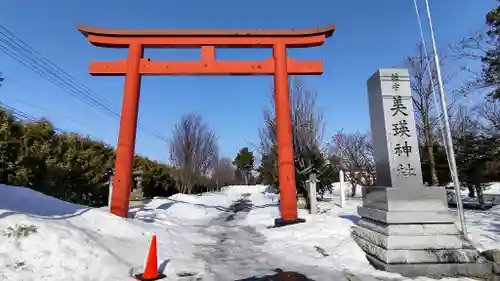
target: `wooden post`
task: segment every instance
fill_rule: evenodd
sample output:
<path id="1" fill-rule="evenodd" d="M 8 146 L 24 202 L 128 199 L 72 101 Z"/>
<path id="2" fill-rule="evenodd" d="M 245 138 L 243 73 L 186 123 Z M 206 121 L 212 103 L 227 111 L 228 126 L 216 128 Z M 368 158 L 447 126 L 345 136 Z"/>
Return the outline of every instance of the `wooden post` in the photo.
<path id="1" fill-rule="evenodd" d="M 291 113 L 287 67 L 287 62 L 286 45 L 282 44 L 276 44 L 273 48 L 273 54 L 275 69 L 274 77 L 276 121 L 276 129 L 278 152 L 278 166 L 280 190 L 280 205 L 281 217 L 283 221 L 295 221 L 297 218 L 297 208 L 293 149 Z"/>
<path id="2" fill-rule="evenodd" d="M 111 204 L 111 213 L 124 218 L 128 217 L 129 201 L 131 188 L 134 154 L 138 112 L 140 85 L 141 78 L 139 73 L 140 63 L 143 53 L 143 47 L 139 44 L 131 44 L 128 51 L 127 66 L 126 71 L 124 92 L 117 151 L 115 165 L 115 172 Z"/>
<path id="3" fill-rule="evenodd" d="M 112 193 L 113 187 L 113 177 L 115 176 L 111 175 L 110 178 L 108 186 L 108 208 L 111 213 L 111 207 L 112 197 L 113 191 Z"/>

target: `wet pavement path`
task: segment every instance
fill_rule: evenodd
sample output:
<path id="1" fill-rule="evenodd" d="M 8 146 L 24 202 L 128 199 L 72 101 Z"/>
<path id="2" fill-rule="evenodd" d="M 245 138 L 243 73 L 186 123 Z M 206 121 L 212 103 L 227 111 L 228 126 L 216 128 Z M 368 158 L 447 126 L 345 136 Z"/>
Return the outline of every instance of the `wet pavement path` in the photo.
<path id="1" fill-rule="evenodd" d="M 240 224 L 241 220 L 245 218 L 254 205 L 244 196 L 229 206 L 229 211 L 212 220 L 208 225 L 200 227 L 200 231 L 214 238 L 215 242 L 211 244 L 198 245 L 200 251 L 195 255 L 207 264 L 205 273 L 203 275 L 194 274 L 190 277 L 186 275 L 184 280 L 215 281 L 296 281 L 351 280 L 344 272 L 328 272 L 318 267 L 301 265 L 280 258 L 261 250 L 267 239 L 254 228 Z"/>

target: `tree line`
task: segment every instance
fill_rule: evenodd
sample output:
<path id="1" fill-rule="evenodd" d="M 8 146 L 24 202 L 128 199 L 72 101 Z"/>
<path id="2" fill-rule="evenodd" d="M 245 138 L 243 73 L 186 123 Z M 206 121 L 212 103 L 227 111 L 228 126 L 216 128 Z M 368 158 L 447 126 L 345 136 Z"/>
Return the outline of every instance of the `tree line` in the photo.
<path id="1" fill-rule="evenodd" d="M 108 200 L 109 184 L 112 179 L 116 150 L 108 144 L 78 134 L 58 131 L 49 120 L 23 120 L 15 117 L 13 113 L 4 108 L 0 108 L 0 184 L 27 187 L 51 196 L 70 202 L 97 207 L 107 205 Z M 183 117 L 174 130 L 174 137 L 171 141 L 171 152 L 172 166 L 137 155 L 134 160 L 134 170 L 139 172 L 140 178 L 134 176 L 134 185 L 140 184 L 144 197 L 167 196 L 180 192 L 187 193 L 196 193 L 217 189 L 224 185 L 248 182 L 249 172 L 254 160 L 253 153 L 244 147 L 232 162 L 226 158 L 218 159 L 216 140 L 211 130 L 204 124 L 199 116 L 190 114 Z"/>
<path id="2" fill-rule="evenodd" d="M 46 119 L 31 121 L 17 119 L 10 111 L 0 108 L 0 183 L 10 185 L 27 187 L 70 202 L 92 206 L 103 206 L 107 204 L 108 198 L 108 185 L 112 175 L 115 157 L 115 150 L 110 146 L 106 144 L 75 133 L 60 132 Z M 175 187 L 175 182 L 171 175 L 172 168 L 140 156 L 136 156 L 134 165 L 136 169 L 143 170 L 142 184 L 146 195 L 157 194 L 167 194 L 170 189 Z"/>

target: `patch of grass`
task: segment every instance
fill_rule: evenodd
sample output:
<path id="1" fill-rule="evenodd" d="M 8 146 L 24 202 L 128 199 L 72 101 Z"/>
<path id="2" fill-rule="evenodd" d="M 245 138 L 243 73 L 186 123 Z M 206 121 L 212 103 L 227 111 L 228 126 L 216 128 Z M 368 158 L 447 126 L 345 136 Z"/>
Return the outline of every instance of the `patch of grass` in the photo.
<path id="1" fill-rule="evenodd" d="M 32 234 L 37 233 L 38 229 L 38 227 L 34 225 L 17 224 L 13 226 L 10 226 L 5 230 L 1 233 L 2 235 L 10 238 L 13 237 L 18 238 L 22 237 L 26 237 Z"/>
<path id="2" fill-rule="evenodd" d="M 187 272 L 180 272 L 176 274 L 178 275 L 176 276 L 183 277 L 189 277 L 197 275 L 195 274 L 197 273 Z"/>
<path id="3" fill-rule="evenodd" d="M 25 261 L 17 261 L 14 265 L 13 267 L 16 269 L 22 268 L 23 267 L 27 264 L 26 263 Z"/>
<path id="4" fill-rule="evenodd" d="M 481 256 L 485 257 L 487 260 L 496 263 L 500 263 L 500 250 L 498 249 L 488 249 L 490 250 L 483 251 L 481 254 Z"/>

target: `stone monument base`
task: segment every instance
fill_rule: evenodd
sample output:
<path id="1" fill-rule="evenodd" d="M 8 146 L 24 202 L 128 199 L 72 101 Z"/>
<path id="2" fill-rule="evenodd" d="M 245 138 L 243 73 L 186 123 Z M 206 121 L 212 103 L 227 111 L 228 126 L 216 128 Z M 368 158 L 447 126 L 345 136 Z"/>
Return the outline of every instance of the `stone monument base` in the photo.
<path id="1" fill-rule="evenodd" d="M 479 277 L 491 275 L 492 271 L 491 265 L 481 258 L 478 250 L 474 248 L 472 244 L 463 238 L 455 224 L 455 219 L 449 211 L 444 188 L 436 187 L 404 188 L 396 187 L 371 187 L 366 189 L 366 195 L 363 201 L 363 206 L 358 208 L 358 213 L 361 217 L 357 226 L 353 227 L 352 236 L 359 246 L 363 249 L 372 265 L 379 269 L 400 274 L 407 277 L 426 276 L 460 276 Z"/>

